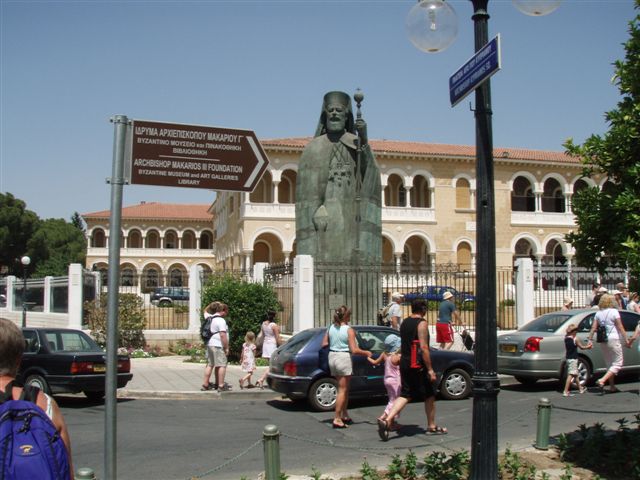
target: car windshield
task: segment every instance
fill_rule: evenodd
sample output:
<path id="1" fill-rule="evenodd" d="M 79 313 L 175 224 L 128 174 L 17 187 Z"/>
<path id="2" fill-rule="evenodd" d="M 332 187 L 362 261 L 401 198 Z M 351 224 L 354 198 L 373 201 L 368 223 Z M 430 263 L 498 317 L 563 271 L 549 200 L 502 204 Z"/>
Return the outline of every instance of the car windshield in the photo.
<path id="1" fill-rule="evenodd" d="M 559 329 L 572 315 L 571 314 L 557 313 L 549 313 L 551 314 L 546 314 L 539 317 L 526 324 L 517 330 L 523 331 L 538 332 L 547 332 L 552 333 Z"/>
<path id="2" fill-rule="evenodd" d="M 54 330 L 44 332 L 48 343 L 50 351 L 55 352 L 61 351 L 70 352 L 102 352 L 103 350 L 88 336 L 82 332 L 76 331 L 55 331 Z"/>

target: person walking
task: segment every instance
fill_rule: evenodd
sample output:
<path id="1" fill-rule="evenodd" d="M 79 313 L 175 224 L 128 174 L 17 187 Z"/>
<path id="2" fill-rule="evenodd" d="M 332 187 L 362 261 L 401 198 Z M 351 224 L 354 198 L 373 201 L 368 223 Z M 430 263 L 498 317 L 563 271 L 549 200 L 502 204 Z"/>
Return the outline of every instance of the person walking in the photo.
<path id="1" fill-rule="evenodd" d="M 242 371 L 246 373 L 243 377 L 239 379 L 239 385 L 240 389 L 244 389 L 244 382 L 247 381 L 247 388 L 253 388 L 254 386 L 251 382 L 251 378 L 256 368 L 255 357 L 256 348 L 255 341 L 255 333 L 251 331 L 248 331 L 245 336 L 245 342 L 243 343 L 240 361 Z"/>
<path id="2" fill-rule="evenodd" d="M 436 414 L 435 399 L 436 392 L 434 386 L 436 375 L 431 362 L 429 347 L 429 333 L 427 323 L 424 317 L 428 308 L 423 300 L 413 300 L 411 307 L 411 316 L 403 320 L 400 330 L 401 348 L 400 373 L 402 386 L 400 395 L 395 401 L 385 420 L 378 420 L 378 434 L 383 441 L 388 440 L 390 428 L 397 416 L 411 400 L 424 401 L 424 405 L 427 422 L 426 435 L 441 435 L 449 433 L 447 428 L 437 425 L 435 419 Z"/>
<path id="3" fill-rule="evenodd" d="M 439 306 L 439 312 L 436 327 L 436 342 L 440 344 L 440 349 L 449 349 L 452 347 L 454 340 L 454 334 L 452 326 L 452 322 L 459 324 L 460 320 L 459 313 L 456 308 L 454 296 L 451 292 L 447 291 L 443 294 L 443 299 Z"/>
<path id="4" fill-rule="evenodd" d="M 395 329 L 399 330 L 402 319 L 402 309 L 401 304 L 403 300 L 403 295 L 398 292 L 392 292 L 392 303 L 390 307 L 388 312 L 388 316 L 390 320 L 390 326 Z"/>
<path id="5" fill-rule="evenodd" d="M 281 343 L 280 329 L 276 321 L 276 311 L 268 311 L 261 325 L 261 332 L 263 337 L 262 344 L 262 350 L 261 357 L 267 359 L 270 363 L 270 358 L 272 354 Z M 269 371 L 268 367 L 264 372 L 260 379 L 257 380 L 256 384 L 260 389 L 264 389 L 264 383 Z"/>
<path id="6" fill-rule="evenodd" d="M 399 365 L 401 357 L 400 353 L 401 341 L 399 336 L 394 334 L 389 334 L 385 339 L 384 343 L 385 349 L 378 358 L 374 359 L 369 356 L 367 360 L 373 365 L 378 365 L 384 361 L 384 384 L 387 391 L 388 398 L 388 402 L 382 415 L 377 419 L 382 420 L 386 420 L 389 412 L 400 393 L 401 385 Z M 388 425 L 390 430 L 397 430 L 401 426 L 395 422 L 399 416 L 399 413 L 394 420 L 393 424 Z"/>
<path id="7" fill-rule="evenodd" d="M 209 354 L 208 341 L 206 346 L 205 344 L 205 356 L 206 362 L 203 381 L 201 389 L 202 391 L 206 391 L 214 389 L 217 389 L 217 378 L 213 385 L 210 381 L 211 376 L 213 372 L 213 359 L 209 360 Z M 217 312 L 220 302 L 216 301 L 213 301 L 205 307 L 204 312 L 204 322 L 206 323 L 210 317 L 213 317 Z M 203 323 L 203 329 L 205 326 Z"/>
<path id="8" fill-rule="evenodd" d="M 574 324 L 570 324 L 567 328 L 566 335 L 564 339 L 566 355 L 566 364 L 567 376 L 563 393 L 564 397 L 574 396 L 570 392 L 572 383 L 573 385 L 574 382 L 580 394 L 586 392 L 586 387 L 580 386 L 578 364 L 578 348 L 583 349 L 589 349 L 593 347 L 588 344 L 583 344 L 580 340 L 576 338 L 577 328 Z"/>
<path id="9" fill-rule="evenodd" d="M 564 299 L 563 306 L 561 310 L 564 311 L 572 310 L 574 302 L 572 298 L 568 296 L 567 295 Z"/>
<path id="10" fill-rule="evenodd" d="M 609 294 L 603 294 L 599 302 L 599 311 L 595 314 L 588 337 L 589 345 L 593 346 L 593 337 L 599 327 L 603 327 L 606 334 L 606 340 L 599 342 L 601 347 L 603 357 L 605 362 L 608 366 L 608 370 L 602 378 L 595 383 L 601 394 L 604 393 L 604 386 L 608 381 L 609 385 L 608 392 L 613 393 L 620 391 L 615 387 L 615 378 L 623 365 L 622 342 L 628 347 L 630 345 L 618 311 L 618 303 L 613 295 Z"/>
<path id="11" fill-rule="evenodd" d="M 218 302 L 211 324 L 211 329 L 212 335 L 208 343 L 207 362 L 203 384 L 201 390 L 208 390 L 215 389 L 219 391 L 226 391 L 231 390 L 231 386 L 225 382 L 229 351 L 229 340 L 228 327 L 225 318 L 228 314 L 228 306 L 222 302 Z M 208 382 L 213 370 L 215 383 L 212 385 Z"/>
<path id="12" fill-rule="evenodd" d="M 357 343 L 355 331 L 349 325 L 351 311 L 345 304 L 335 310 L 332 324 L 323 337 L 322 346 L 329 345 L 329 364 L 331 375 L 335 377 L 338 383 L 338 389 L 335 407 L 334 419 L 332 424 L 333 428 L 346 428 L 352 421 L 348 414 L 348 399 L 350 382 L 353 370 L 351 355 L 363 355 L 370 357 L 372 352 L 360 349 Z"/>

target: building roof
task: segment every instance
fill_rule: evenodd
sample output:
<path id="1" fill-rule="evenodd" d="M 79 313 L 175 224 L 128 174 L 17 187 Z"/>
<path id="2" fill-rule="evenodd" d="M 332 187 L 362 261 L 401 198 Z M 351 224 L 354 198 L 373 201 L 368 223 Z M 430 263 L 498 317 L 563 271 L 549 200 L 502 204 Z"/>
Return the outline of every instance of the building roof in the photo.
<path id="1" fill-rule="evenodd" d="M 210 204 L 176 204 L 152 202 L 143 202 L 137 205 L 122 207 L 122 219 L 149 219 L 180 220 L 213 221 L 213 215 L 209 211 Z M 110 210 L 104 210 L 102 211 L 87 213 L 81 215 L 85 220 L 90 219 L 101 219 L 110 217 Z"/>
<path id="2" fill-rule="evenodd" d="M 427 143 L 421 142 L 408 142 L 389 140 L 376 140 L 372 139 L 368 141 L 376 154 L 391 155 L 425 155 L 434 157 L 455 158 L 475 158 L 475 146 Z M 563 152 L 535 150 L 527 149 L 494 147 L 494 160 L 507 162 L 512 161 L 574 164 L 580 164 L 579 159 L 568 155 Z M 294 138 L 264 139 L 259 140 L 264 148 L 269 148 L 291 150 L 295 151 L 303 149 L 313 137 L 296 137 Z"/>

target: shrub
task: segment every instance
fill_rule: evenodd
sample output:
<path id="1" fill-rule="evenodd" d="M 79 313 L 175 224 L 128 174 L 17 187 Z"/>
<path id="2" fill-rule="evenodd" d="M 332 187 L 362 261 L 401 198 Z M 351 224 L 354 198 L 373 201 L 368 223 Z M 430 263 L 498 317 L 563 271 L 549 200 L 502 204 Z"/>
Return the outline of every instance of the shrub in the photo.
<path id="1" fill-rule="evenodd" d="M 135 349 L 142 348 L 147 344 L 143 332 L 146 322 L 142 299 L 138 296 L 134 294 L 119 294 L 118 299 L 118 347 L 130 348 Z M 85 303 L 86 319 L 92 334 L 98 344 L 103 347 L 106 345 L 107 329 L 107 295 L 102 295 L 99 302 L 90 301 Z"/>
<path id="2" fill-rule="evenodd" d="M 515 306 L 515 300 L 513 299 L 505 299 L 500 302 L 500 308 L 510 307 Z"/>
<path id="3" fill-rule="evenodd" d="M 280 307 L 276 294 L 270 286 L 257 283 L 248 282 L 230 273 L 225 273 L 211 276 L 203 287 L 202 296 L 202 312 L 210 302 L 219 301 L 229 305 L 229 314 L 226 320 L 229 328 L 230 344 L 230 358 L 238 360 L 246 332 L 250 330 L 257 334 L 266 313 L 270 310 L 279 311 Z M 202 316 L 201 321 L 205 321 Z"/>

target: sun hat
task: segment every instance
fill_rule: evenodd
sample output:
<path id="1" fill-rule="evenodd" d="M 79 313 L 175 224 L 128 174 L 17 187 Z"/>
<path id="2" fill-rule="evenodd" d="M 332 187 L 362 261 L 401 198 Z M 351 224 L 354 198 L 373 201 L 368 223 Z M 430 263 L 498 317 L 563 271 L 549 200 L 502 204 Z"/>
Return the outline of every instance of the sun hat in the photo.
<path id="1" fill-rule="evenodd" d="M 603 287 L 600 287 L 597 292 L 600 293 L 606 293 L 608 292 L 607 288 Z"/>
<path id="2" fill-rule="evenodd" d="M 566 306 L 574 302 L 574 301 L 571 297 L 567 296 L 564 299 L 564 305 Z"/>
<path id="3" fill-rule="evenodd" d="M 399 336 L 395 334 L 389 334 L 384 341 L 385 348 L 385 352 L 390 353 L 396 352 L 400 349 L 401 345 L 401 340 Z"/>
<path id="4" fill-rule="evenodd" d="M 613 295 L 621 295 L 622 293 L 622 292 L 616 289 L 610 292 Z"/>
<path id="5" fill-rule="evenodd" d="M 405 296 L 399 292 L 395 291 L 397 292 L 393 292 L 391 296 L 392 299 L 401 298 L 402 298 Z"/>
<path id="6" fill-rule="evenodd" d="M 448 300 L 448 299 L 453 297 L 453 294 L 450 292 L 448 291 L 443 294 L 443 298 L 444 300 Z"/>

